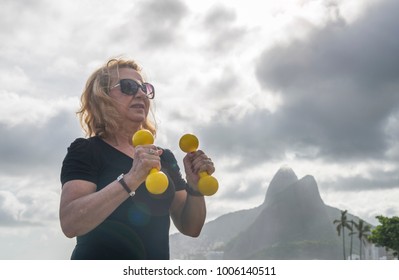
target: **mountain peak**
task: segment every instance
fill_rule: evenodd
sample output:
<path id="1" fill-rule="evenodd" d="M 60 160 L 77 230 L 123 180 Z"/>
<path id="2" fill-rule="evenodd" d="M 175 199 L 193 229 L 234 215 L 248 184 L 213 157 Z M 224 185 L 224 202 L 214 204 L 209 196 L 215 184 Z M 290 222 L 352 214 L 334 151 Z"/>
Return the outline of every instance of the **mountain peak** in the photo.
<path id="1" fill-rule="evenodd" d="M 291 168 L 287 165 L 283 165 L 277 172 L 274 176 L 270 183 L 266 193 L 265 202 L 266 203 L 276 194 L 283 190 L 288 186 L 298 181 L 298 178 L 292 168 Z"/>
<path id="2" fill-rule="evenodd" d="M 283 165 L 277 172 L 274 176 L 270 184 L 271 186 L 274 180 L 275 181 L 279 181 L 283 180 L 284 181 L 286 180 L 288 184 L 294 183 L 291 181 L 295 181 L 298 180 L 297 176 L 293 170 L 292 168 L 291 168 L 287 165 Z M 279 183 L 281 183 L 280 181 Z"/>

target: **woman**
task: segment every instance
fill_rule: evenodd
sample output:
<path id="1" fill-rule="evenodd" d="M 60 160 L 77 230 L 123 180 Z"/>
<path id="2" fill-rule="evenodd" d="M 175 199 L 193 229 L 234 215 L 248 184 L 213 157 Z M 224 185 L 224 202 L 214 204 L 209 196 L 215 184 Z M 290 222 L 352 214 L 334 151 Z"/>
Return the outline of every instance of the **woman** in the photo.
<path id="1" fill-rule="evenodd" d="M 175 158 L 170 150 L 159 148 L 153 145 L 132 146 L 132 136 L 136 131 L 143 128 L 155 133 L 154 125 L 148 119 L 150 105 L 155 93 L 152 85 L 143 81 L 140 68 L 133 60 L 113 59 L 91 75 L 81 97 L 80 120 L 89 138 L 79 138 L 72 143 L 64 160 L 61 172 L 62 191 L 60 205 L 60 220 L 63 233 L 70 238 L 77 237 L 77 243 L 70 259 L 169 259 L 169 238 L 170 216 L 178 230 L 185 235 L 196 237 L 200 234 L 206 215 L 206 208 L 204 198 L 197 190 L 198 172 L 206 171 L 211 175 L 215 170 L 212 162 L 201 150 L 186 155 L 183 160 L 187 183 L 182 177 Z M 169 177 L 169 185 L 164 194 L 153 195 L 148 192 L 143 183 L 152 167 L 161 170 Z"/>

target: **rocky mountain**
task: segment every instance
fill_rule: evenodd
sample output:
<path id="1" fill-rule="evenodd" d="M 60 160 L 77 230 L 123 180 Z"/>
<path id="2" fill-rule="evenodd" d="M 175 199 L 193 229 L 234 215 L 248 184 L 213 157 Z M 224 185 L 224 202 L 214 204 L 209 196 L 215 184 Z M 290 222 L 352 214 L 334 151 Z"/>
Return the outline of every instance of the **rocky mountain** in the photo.
<path id="1" fill-rule="evenodd" d="M 293 170 L 287 167 L 282 167 L 274 176 L 267 190 L 264 202 L 256 208 L 229 213 L 205 224 L 201 235 L 197 238 L 190 238 L 178 233 L 170 235 L 171 259 L 342 259 L 342 241 L 338 236 L 332 220 L 340 218 L 340 210 L 326 205 L 321 198 L 316 181 L 313 177 L 308 175 L 299 180 Z"/>

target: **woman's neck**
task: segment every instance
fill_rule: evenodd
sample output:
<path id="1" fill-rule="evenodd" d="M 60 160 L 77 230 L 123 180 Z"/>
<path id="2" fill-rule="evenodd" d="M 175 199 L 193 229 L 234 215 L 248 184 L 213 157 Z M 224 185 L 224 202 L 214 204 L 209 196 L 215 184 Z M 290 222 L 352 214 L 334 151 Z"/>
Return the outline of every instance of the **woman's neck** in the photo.
<path id="1" fill-rule="evenodd" d="M 120 128 L 117 132 L 113 134 L 103 138 L 106 142 L 116 147 L 123 147 L 132 146 L 132 138 L 134 133 L 140 129 L 140 127 L 136 126 L 135 127 L 131 127 L 128 129 L 124 128 Z"/>

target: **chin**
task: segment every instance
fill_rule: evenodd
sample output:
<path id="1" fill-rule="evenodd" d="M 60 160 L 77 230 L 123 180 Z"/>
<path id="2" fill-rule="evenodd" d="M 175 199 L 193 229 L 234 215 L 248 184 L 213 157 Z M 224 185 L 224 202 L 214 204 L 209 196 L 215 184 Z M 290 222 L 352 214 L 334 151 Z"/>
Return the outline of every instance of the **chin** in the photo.
<path id="1" fill-rule="evenodd" d="M 146 117 L 142 116 L 144 117 L 140 117 L 137 116 L 129 118 L 132 122 L 139 123 L 144 123 L 146 119 Z"/>

